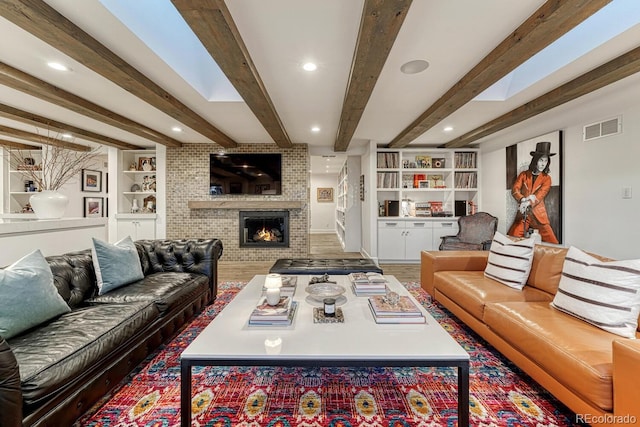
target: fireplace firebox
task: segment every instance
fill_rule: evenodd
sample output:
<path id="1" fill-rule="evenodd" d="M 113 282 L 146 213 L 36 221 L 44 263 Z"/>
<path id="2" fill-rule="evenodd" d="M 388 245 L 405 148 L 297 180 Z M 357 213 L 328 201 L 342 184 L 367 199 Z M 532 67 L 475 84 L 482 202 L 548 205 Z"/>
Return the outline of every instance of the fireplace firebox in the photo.
<path id="1" fill-rule="evenodd" d="M 260 248 L 289 247 L 289 211 L 240 211 L 239 215 L 239 237 L 240 247 L 256 247 Z"/>

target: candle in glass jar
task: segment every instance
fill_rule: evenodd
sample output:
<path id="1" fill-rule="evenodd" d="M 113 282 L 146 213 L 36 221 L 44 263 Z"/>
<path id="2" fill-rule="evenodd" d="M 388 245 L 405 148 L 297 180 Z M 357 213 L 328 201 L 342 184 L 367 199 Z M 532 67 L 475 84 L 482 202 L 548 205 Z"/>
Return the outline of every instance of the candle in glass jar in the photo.
<path id="1" fill-rule="evenodd" d="M 323 300 L 324 306 L 324 315 L 327 317 L 334 317 L 335 315 L 335 299 L 333 298 L 326 298 Z"/>

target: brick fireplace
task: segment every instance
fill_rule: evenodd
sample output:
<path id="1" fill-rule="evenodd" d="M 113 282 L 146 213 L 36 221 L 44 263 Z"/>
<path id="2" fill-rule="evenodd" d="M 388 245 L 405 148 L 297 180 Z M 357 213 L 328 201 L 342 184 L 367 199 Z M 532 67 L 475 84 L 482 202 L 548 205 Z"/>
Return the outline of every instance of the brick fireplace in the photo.
<path id="1" fill-rule="evenodd" d="M 209 195 L 209 155 L 223 150 L 220 146 L 213 144 L 185 144 L 179 148 L 167 148 L 167 216 L 166 233 L 168 238 L 218 238 L 223 241 L 224 251 L 221 261 L 274 261 L 279 258 L 295 258 L 306 257 L 309 252 L 309 240 L 308 236 L 309 222 L 308 198 L 309 178 L 309 158 L 306 144 L 295 144 L 292 148 L 284 149 L 272 144 L 242 144 L 232 149 L 224 149 L 225 152 L 260 153 L 275 152 L 282 153 L 282 195 L 245 196 L 233 195 L 213 196 Z M 270 247 L 267 251 L 262 247 L 241 247 L 239 235 L 240 221 L 240 211 L 284 211 L 288 213 L 289 246 Z M 216 201 L 215 207 L 193 209 L 189 207 L 189 201 Z"/>

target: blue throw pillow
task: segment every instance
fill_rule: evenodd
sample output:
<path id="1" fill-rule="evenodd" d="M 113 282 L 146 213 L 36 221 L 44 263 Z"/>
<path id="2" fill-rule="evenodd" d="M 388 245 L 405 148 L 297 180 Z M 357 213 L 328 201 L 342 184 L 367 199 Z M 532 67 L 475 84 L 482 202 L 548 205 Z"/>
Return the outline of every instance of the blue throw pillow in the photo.
<path id="1" fill-rule="evenodd" d="M 70 308 L 59 294 L 53 282 L 53 275 L 47 261 L 40 251 L 36 250 L 20 259 L 10 266 L 0 271 L 0 334 L 3 338 L 8 339 L 64 313 L 71 312 Z"/>
<path id="2" fill-rule="evenodd" d="M 99 291 L 100 296 L 112 290 L 138 280 L 141 280 L 144 276 L 135 244 L 129 236 L 113 244 L 110 244 L 106 242 L 93 238 L 92 259 L 96 274 Z"/>

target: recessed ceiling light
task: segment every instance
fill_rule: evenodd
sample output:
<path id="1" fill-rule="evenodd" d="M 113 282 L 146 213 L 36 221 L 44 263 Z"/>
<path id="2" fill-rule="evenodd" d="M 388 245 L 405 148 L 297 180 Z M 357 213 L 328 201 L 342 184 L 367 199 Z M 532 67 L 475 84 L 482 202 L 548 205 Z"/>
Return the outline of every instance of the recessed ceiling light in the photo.
<path id="1" fill-rule="evenodd" d="M 319 132 L 320 131 L 320 127 L 316 126 L 312 126 L 314 127 L 311 127 L 311 131 L 315 133 Z"/>
<path id="2" fill-rule="evenodd" d="M 317 69 L 317 65 L 316 64 L 311 62 L 308 62 L 303 65 L 303 69 L 306 71 L 314 71 Z"/>
<path id="3" fill-rule="evenodd" d="M 174 132 L 181 132 L 184 130 L 180 127 L 178 126 L 174 126 L 170 129 Z"/>
<path id="4" fill-rule="evenodd" d="M 69 133 L 65 133 L 61 134 L 61 136 L 63 139 L 72 139 L 73 137 L 73 135 Z"/>
<path id="5" fill-rule="evenodd" d="M 416 74 L 421 72 L 425 70 L 429 67 L 429 63 L 424 60 L 412 60 L 402 65 L 400 68 L 401 71 L 406 74 Z"/>
<path id="6" fill-rule="evenodd" d="M 445 132 L 451 132 L 453 129 L 453 127 L 451 126 L 447 126 L 442 130 Z"/>
<path id="7" fill-rule="evenodd" d="M 49 67 L 59 71 L 69 71 L 70 69 L 70 68 L 60 63 L 54 62 L 48 62 L 47 64 Z"/>

